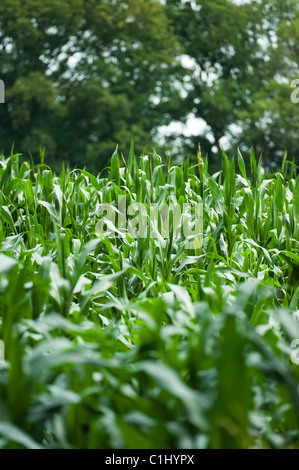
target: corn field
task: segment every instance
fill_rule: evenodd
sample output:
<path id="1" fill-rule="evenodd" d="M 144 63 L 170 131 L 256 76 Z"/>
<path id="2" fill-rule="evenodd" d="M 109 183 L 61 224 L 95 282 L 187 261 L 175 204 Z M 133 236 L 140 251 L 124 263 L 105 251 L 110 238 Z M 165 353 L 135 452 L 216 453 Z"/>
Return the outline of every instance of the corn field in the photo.
<path id="1" fill-rule="evenodd" d="M 0 448 L 75 449 L 198 449 L 299 448 L 299 179 L 296 165 L 284 159 L 281 171 L 268 175 L 252 152 L 248 169 L 241 154 L 231 160 L 223 153 L 221 172 L 210 175 L 207 158 L 192 166 L 187 159 L 178 166 L 154 153 L 136 158 L 132 146 L 127 162 L 114 152 L 109 168 L 97 175 L 78 169 L 64 169 L 57 175 L 43 162 L 37 165 L 21 160 L 18 154 L 0 158 L 0 336 L 4 357 L 0 364 Z M 174 237 L 175 226 L 170 216 L 168 237 L 119 236 L 117 230 L 109 237 L 98 232 L 99 206 L 104 203 L 116 208 L 120 195 L 130 204 L 143 203 L 148 213 L 151 204 L 164 205 L 175 198 L 182 209 L 184 204 L 202 203 L 202 243 L 187 251 L 185 238 Z"/>

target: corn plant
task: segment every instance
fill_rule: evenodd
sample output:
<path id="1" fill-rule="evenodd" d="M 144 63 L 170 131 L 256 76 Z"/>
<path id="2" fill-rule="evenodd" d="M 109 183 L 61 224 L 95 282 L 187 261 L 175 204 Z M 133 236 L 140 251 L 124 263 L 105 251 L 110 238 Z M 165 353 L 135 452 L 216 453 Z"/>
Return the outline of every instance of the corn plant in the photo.
<path id="1" fill-rule="evenodd" d="M 193 448 L 299 448 L 299 356 L 295 347 L 299 345 L 299 179 L 296 166 L 285 159 L 280 173 L 266 174 L 252 152 L 250 173 L 246 168 L 242 154 L 231 160 L 223 153 L 221 172 L 210 175 L 206 158 L 193 167 L 188 160 L 176 165 L 154 153 L 137 159 L 132 145 L 127 161 L 114 152 L 109 168 L 95 176 L 85 170 L 64 168 L 58 176 L 43 162 L 35 166 L 16 155 L 0 158 L 0 338 L 5 348 L 5 360 L 0 361 L 0 448 L 127 448 L 176 449 Z M 142 202 L 148 222 L 152 203 L 161 215 L 164 206 L 175 201 L 182 213 L 186 204 L 202 203 L 202 242 L 187 250 L 185 237 L 176 237 L 177 228 L 171 211 L 167 235 L 151 236 L 149 229 L 144 237 L 121 232 L 119 224 L 107 221 L 99 209 L 102 204 L 109 204 L 117 216 L 120 196 L 128 206 Z M 109 224 L 110 236 L 98 232 L 99 223 Z"/>

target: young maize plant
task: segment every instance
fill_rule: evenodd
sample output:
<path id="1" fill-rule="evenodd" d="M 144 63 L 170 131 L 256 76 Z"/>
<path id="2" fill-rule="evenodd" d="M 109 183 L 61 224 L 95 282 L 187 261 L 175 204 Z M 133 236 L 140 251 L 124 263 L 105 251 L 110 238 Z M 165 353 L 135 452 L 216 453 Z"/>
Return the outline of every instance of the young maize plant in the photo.
<path id="1" fill-rule="evenodd" d="M 231 160 L 223 153 L 222 170 L 210 176 L 207 162 L 198 151 L 198 166 L 191 166 L 189 160 L 174 166 L 169 157 L 166 162 L 156 153 L 136 159 L 132 145 L 127 163 L 114 152 L 109 168 L 95 176 L 84 170 L 64 169 L 57 175 L 44 163 L 33 166 L 17 154 L 0 160 L 0 448 L 9 448 L 138 448 L 177 449 L 192 448 L 299 448 L 299 179 L 296 165 L 285 158 L 281 171 L 267 175 L 252 152 L 248 169 L 241 154 Z M 201 238 L 187 246 L 190 239 L 182 230 L 182 220 L 192 225 L 195 204 L 201 205 Z M 153 233 L 150 222 L 152 206 L 157 214 Z M 120 199 L 129 210 L 124 214 L 118 204 Z M 173 203 L 166 220 L 164 211 Z M 100 210 L 108 207 L 111 216 Z M 136 217 L 136 206 L 143 216 Z"/>

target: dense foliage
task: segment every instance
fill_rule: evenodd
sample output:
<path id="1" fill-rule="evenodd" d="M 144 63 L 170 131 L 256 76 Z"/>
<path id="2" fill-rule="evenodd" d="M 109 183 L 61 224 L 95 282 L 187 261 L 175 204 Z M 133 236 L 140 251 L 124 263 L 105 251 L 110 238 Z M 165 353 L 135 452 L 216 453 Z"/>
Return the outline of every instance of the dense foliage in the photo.
<path id="1" fill-rule="evenodd" d="M 298 108 L 290 99 L 291 81 L 299 76 L 298 30 L 299 14 L 298 2 L 294 0 L 268 0 L 239 2 L 232 0 L 195 0 L 190 1 L 166 0 L 166 10 L 185 53 L 192 63 L 184 70 L 186 95 L 181 101 L 181 116 L 192 112 L 206 124 L 194 136 L 184 140 L 184 146 L 188 141 L 192 155 L 199 139 L 206 151 L 218 162 L 222 144 L 234 154 L 239 146 L 246 156 L 253 146 L 256 155 L 263 154 L 263 165 L 274 168 L 282 159 L 285 147 L 291 158 L 295 157 L 298 164 Z"/>
<path id="2" fill-rule="evenodd" d="M 62 161 L 69 162 L 72 166 L 89 163 L 89 168 L 101 169 L 106 165 L 117 143 L 129 147 L 132 135 L 141 151 L 150 140 L 149 136 L 152 129 L 170 119 L 156 104 L 152 97 L 169 102 L 170 66 L 175 68 L 177 45 L 176 39 L 171 33 L 169 23 L 160 3 L 155 0 L 128 0 L 122 3 L 111 0 L 67 0 L 62 2 L 58 0 L 3 0 L 0 5 L 0 77 L 6 84 L 6 104 L 0 107 L 0 148 L 9 152 L 13 141 L 17 151 L 25 154 L 29 150 L 36 157 L 39 153 L 39 146 L 45 147 L 48 159 L 57 165 Z"/>
<path id="3" fill-rule="evenodd" d="M 280 172 L 267 175 L 251 153 L 251 173 L 246 172 L 243 156 L 238 155 L 239 175 L 235 171 L 235 163 L 223 155 L 221 172 L 210 176 L 207 163 L 199 158 L 199 166 L 190 167 L 187 159 L 181 166 L 163 165 L 157 153 L 136 160 L 132 147 L 128 163 L 121 165 L 117 153 L 113 155 L 108 174 L 93 175 L 84 170 L 64 170 L 57 176 L 43 163 L 33 167 L 27 162 L 20 164 L 18 154 L 0 160 L 0 337 L 5 342 L 5 362 L 0 363 L 0 446 L 7 448 L 299 448 L 299 358 L 291 344 L 294 339 L 299 339 L 298 307 L 299 291 L 299 179 L 295 165 L 285 160 Z M 168 238 L 103 237 L 97 231 L 99 202 L 116 203 L 118 195 L 125 195 L 128 202 L 163 203 L 175 196 L 178 202 L 203 201 L 203 246 L 186 251 L 184 238 L 174 239 L 171 225 Z"/>
<path id="4" fill-rule="evenodd" d="M 0 77 L 6 85 L 6 104 L 0 106 L 0 148 L 4 154 L 10 153 L 12 141 L 16 151 L 28 155 L 29 150 L 37 160 L 40 145 L 46 149 L 47 161 L 58 170 L 62 161 L 69 163 L 72 168 L 88 164 L 89 171 L 98 171 L 105 167 L 116 145 L 125 153 L 133 136 L 139 153 L 154 146 L 162 150 L 159 129 L 175 120 L 183 123 L 191 114 L 202 120 L 192 137 L 172 136 L 165 140 L 177 158 L 188 153 L 193 156 L 200 140 L 204 153 L 208 152 L 214 169 L 218 169 L 221 158 L 221 146 L 235 154 L 238 146 L 247 156 L 252 145 L 257 155 L 263 153 L 264 165 L 271 167 L 281 161 L 285 147 L 290 157 L 298 158 L 298 106 L 291 101 L 292 81 L 299 78 L 298 30 L 299 12 L 297 0 L 270 0 L 238 2 L 231 0 L 128 0 L 120 2 L 113 0 L 2 0 L 0 6 Z"/>

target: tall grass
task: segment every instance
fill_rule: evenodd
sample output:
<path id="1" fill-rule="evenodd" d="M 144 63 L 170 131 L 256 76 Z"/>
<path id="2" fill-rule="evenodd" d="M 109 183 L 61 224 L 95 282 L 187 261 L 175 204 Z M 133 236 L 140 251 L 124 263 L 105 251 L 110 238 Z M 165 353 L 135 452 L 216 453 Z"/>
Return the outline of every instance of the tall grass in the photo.
<path id="1" fill-rule="evenodd" d="M 285 161 L 280 172 L 266 175 L 260 163 L 251 154 L 251 171 L 247 170 L 241 153 L 237 159 L 238 168 L 224 153 L 220 173 L 209 175 L 207 160 L 199 162 L 199 166 L 190 166 L 188 159 L 180 165 L 165 164 L 157 153 L 137 159 L 132 148 L 126 164 L 114 153 L 107 174 L 92 175 L 86 170 L 64 170 L 56 176 L 46 164 L 33 166 L 28 162 L 20 164 L 18 154 L 0 158 L 0 337 L 5 343 L 5 362 L 0 363 L 0 447 L 8 448 L 299 448 L 299 366 L 291 360 L 293 340 L 299 338 L 298 310 L 299 306 L 299 179 L 294 165 Z M 186 251 L 184 239 L 175 239 L 171 220 L 168 238 L 101 236 L 97 230 L 100 203 L 116 204 L 120 195 L 126 197 L 127 204 L 143 202 L 148 212 L 152 202 L 162 205 L 175 198 L 182 208 L 184 203 L 203 202 L 203 245 Z"/>

